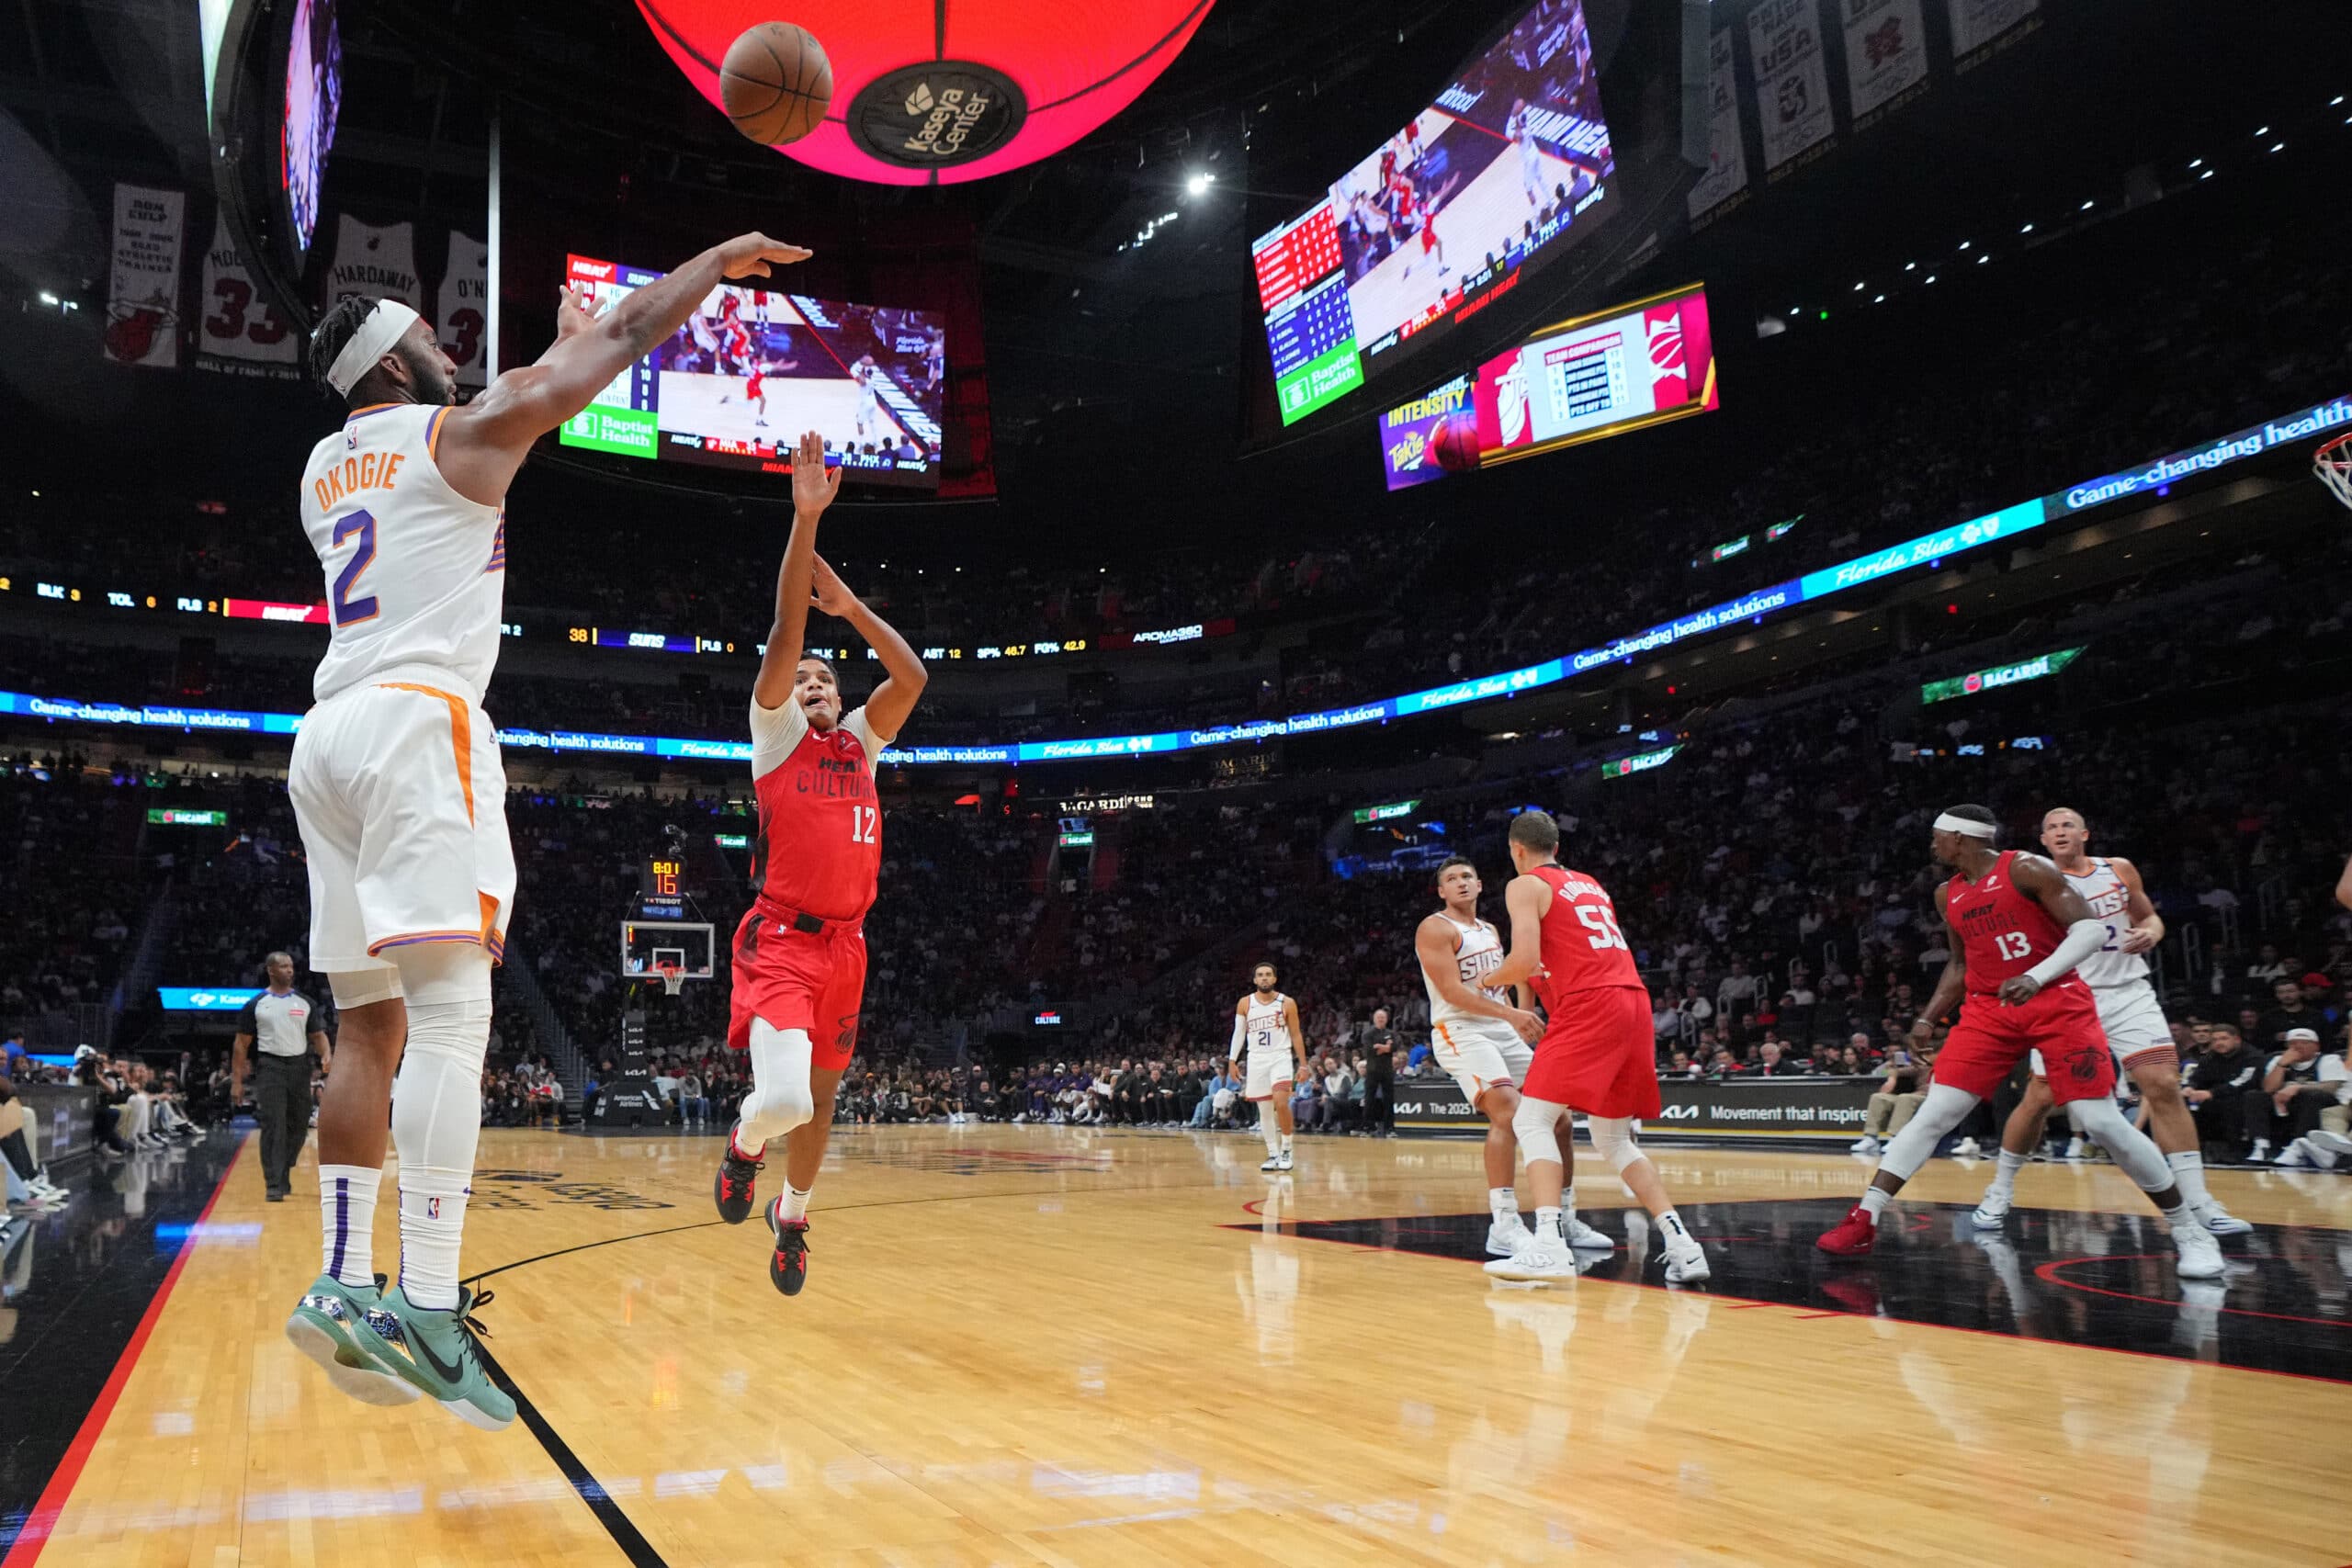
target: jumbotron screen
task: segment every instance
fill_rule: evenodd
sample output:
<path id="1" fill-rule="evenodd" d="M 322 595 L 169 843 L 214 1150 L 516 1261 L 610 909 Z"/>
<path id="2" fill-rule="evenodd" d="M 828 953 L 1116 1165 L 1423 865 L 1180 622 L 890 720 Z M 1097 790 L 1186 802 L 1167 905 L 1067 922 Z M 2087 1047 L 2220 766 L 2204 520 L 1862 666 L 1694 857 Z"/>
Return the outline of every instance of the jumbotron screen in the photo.
<path id="1" fill-rule="evenodd" d="M 684 327 L 624 372 L 559 433 L 560 444 L 637 457 L 788 475 L 799 434 L 814 428 L 826 441 L 829 463 L 851 477 L 888 484 L 936 489 L 939 481 L 945 367 L 945 331 L 935 316 L 916 310 L 840 302 L 729 284 L 714 288 Z M 567 282 L 586 293 L 596 314 L 663 273 L 572 254 L 567 263 Z"/>
<path id="2" fill-rule="evenodd" d="M 1479 367 L 1473 389 L 1479 466 L 1487 466 L 1713 410 L 1719 405 L 1719 388 L 1703 286 L 1696 284 L 1545 327 Z"/>
<path id="3" fill-rule="evenodd" d="M 1283 423 L 1292 423 L 1363 384 L 1372 363 L 1401 347 L 1428 342 L 1516 281 L 1524 265 L 1566 249 L 1608 217 L 1607 183 L 1616 171 L 1610 130 L 1603 118 L 1582 0 L 1536 0 L 1500 39 L 1442 88 L 1433 105 L 1336 181 L 1317 205 L 1254 242 L 1253 256 Z"/>

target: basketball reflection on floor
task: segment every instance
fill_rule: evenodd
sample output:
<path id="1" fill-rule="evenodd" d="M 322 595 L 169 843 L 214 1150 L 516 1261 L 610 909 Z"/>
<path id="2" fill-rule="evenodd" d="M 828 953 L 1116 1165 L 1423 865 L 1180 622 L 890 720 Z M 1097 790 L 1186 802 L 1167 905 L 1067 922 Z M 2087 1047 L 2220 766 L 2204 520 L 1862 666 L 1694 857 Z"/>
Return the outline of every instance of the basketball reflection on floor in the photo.
<path id="1" fill-rule="evenodd" d="M 1903 1204 L 1871 1258 L 1842 1261 L 1816 1253 L 1812 1240 L 1844 1214 L 1849 1199 L 1701 1203 L 1681 1210 L 1714 1262 L 1708 1293 L 1827 1314 L 1853 1314 L 2352 1382 L 2352 1314 L 2345 1263 L 2352 1235 L 2314 1227 L 2265 1225 L 2227 1244 L 2231 1270 L 2223 1281 L 2181 1281 L 2174 1276 L 2172 1246 L 2161 1221 L 2135 1214 L 2018 1209 L 2006 1232 L 1976 1232 L 1963 1206 Z M 1299 1237 L 1483 1262 L 1488 1215 L 1482 1213 L 1291 1222 L 1282 1228 Z M 1657 1285 L 1660 1276 L 1625 1247 L 1591 1258 L 1586 1278 Z M 1597 1226 L 1623 1239 L 1631 1228 L 1643 1258 L 1655 1249 L 1645 1218 L 1637 1210 L 1588 1213 Z"/>

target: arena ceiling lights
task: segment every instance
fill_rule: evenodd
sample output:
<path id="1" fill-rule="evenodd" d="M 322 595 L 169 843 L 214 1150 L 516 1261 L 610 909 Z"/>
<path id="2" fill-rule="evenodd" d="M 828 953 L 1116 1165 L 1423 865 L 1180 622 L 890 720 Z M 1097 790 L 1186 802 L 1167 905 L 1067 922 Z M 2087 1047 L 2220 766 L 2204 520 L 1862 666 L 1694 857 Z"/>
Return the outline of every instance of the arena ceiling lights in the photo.
<path id="1" fill-rule="evenodd" d="M 897 186 L 962 183 L 1012 171 L 1066 149 L 1132 103 L 1184 49 L 1215 0 L 795 0 L 785 15 L 824 44 L 836 88 L 825 122 L 803 139 L 776 151 L 804 164 L 845 177 Z M 637 0 L 639 9 L 663 49 L 706 99 L 719 106 L 718 62 L 740 32 L 779 16 L 771 0 Z"/>

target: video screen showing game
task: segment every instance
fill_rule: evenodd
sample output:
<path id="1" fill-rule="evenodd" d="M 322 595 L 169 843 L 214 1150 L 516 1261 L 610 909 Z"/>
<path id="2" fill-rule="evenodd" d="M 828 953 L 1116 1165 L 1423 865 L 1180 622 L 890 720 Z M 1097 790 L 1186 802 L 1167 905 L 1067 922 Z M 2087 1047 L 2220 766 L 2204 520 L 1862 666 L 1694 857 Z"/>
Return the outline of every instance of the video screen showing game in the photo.
<path id="1" fill-rule="evenodd" d="M 727 283 L 713 290 L 685 326 L 616 378 L 592 405 L 558 432 L 561 445 L 642 458 L 788 475 L 799 434 L 814 428 L 825 438 L 829 465 L 842 468 L 847 477 L 884 484 L 936 489 L 940 477 L 941 423 L 945 400 L 945 334 L 936 317 L 918 310 L 840 302 Z M 567 282 L 586 294 L 595 313 L 664 275 L 655 271 L 576 255 L 567 258 Z"/>
<path id="2" fill-rule="evenodd" d="M 336 136 L 342 85 L 342 61 L 334 0 L 297 0 L 290 23 L 281 138 L 281 181 L 296 250 L 307 253 L 312 242 L 321 212 L 321 190 L 326 159 Z"/>
<path id="3" fill-rule="evenodd" d="M 1563 250 L 1608 216 L 1607 184 L 1616 170 L 1581 0 L 1537 0 L 1498 42 L 1446 85 L 1431 106 L 1332 184 L 1324 201 L 1256 241 L 1253 254 L 1283 423 L 1294 423 L 1363 384 L 1373 361 L 1408 344 L 1426 342 L 1512 281 L 1535 257 Z"/>

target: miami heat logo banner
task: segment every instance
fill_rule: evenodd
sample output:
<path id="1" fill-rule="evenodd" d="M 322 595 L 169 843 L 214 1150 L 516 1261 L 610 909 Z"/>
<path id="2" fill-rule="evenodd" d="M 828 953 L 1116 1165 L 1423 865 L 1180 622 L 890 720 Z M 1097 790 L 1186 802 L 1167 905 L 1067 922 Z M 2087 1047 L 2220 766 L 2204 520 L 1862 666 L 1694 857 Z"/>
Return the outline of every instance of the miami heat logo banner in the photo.
<path id="1" fill-rule="evenodd" d="M 1719 400 L 1711 331 L 1702 286 L 1692 286 L 1551 326 L 1480 367 L 1474 392 L 1480 461 L 1488 465 L 1713 410 Z"/>
<path id="2" fill-rule="evenodd" d="M 102 341 L 105 356 L 119 364 L 171 367 L 179 364 L 180 310 L 180 274 L 185 234 L 185 193 L 118 183 L 115 189 L 112 257 L 107 321 Z"/>

